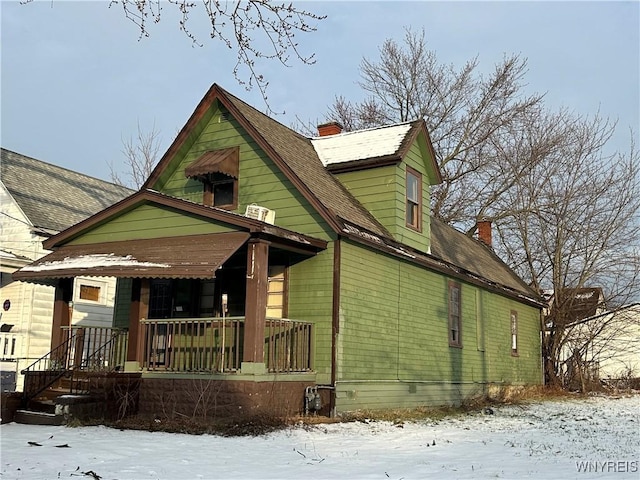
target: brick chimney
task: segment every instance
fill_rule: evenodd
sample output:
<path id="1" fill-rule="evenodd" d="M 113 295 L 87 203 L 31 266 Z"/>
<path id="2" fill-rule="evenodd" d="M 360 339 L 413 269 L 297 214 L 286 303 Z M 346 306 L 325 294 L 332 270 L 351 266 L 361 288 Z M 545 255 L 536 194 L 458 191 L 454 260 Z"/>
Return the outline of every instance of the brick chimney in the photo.
<path id="1" fill-rule="evenodd" d="M 481 220 L 477 222 L 478 239 L 483 243 L 492 249 L 492 222 L 489 220 Z"/>
<path id="2" fill-rule="evenodd" d="M 317 126 L 318 134 L 320 137 L 333 135 L 340 134 L 344 128 L 343 125 L 336 121 L 332 121 L 327 123 L 321 124 Z"/>

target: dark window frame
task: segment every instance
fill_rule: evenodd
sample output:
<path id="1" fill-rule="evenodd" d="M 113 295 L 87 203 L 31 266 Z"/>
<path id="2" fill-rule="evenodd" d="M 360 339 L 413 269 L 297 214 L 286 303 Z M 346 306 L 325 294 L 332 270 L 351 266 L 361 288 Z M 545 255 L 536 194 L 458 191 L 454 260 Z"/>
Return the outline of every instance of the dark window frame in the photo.
<path id="1" fill-rule="evenodd" d="M 422 215 L 423 211 L 422 192 L 422 174 L 412 168 L 407 166 L 406 168 L 405 185 L 405 218 L 406 226 L 411 229 L 422 233 Z M 410 177 L 415 177 L 417 185 L 416 199 L 410 198 L 409 194 L 410 192 Z M 414 216 L 410 214 L 414 212 Z"/>
<path id="2" fill-rule="evenodd" d="M 462 348 L 462 307 L 461 284 L 458 282 L 449 280 L 448 285 L 448 338 L 450 347 Z"/>
<path id="3" fill-rule="evenodd" d="M 213 176 L 211 176 L 203 181 L 203 204 L 205 205 L 228 210 L 235 210 L 238 206 L 238 179 L 236 178 L 226 176 L 226 178 L 212 180 Z M 216 204 L 216 200 L 214 192 L 216 186 L 224 185 L 227 184 L 232 184 L 232 203 L 224 203 Z"/>

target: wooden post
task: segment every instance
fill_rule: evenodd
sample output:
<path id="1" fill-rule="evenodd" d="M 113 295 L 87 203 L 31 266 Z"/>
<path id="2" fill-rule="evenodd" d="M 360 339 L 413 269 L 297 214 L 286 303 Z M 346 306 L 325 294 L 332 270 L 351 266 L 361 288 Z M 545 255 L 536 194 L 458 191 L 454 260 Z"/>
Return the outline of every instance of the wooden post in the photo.
<path id="1" fill-rule="evenodd" d="M 70 312 L 74 278 L 62 278 L 58 280 L 55 289 L 55 295 L 52 326 L 50 350 L 53 350 L 61 344 L 66 339 L 63 334 L 62 327 L 69 327 L 71 318 Z"/>
<path id="2" fill-rule="evenodd" d="M 264 363 L 264 342 L 266 315 L 268 280 L 268 264 L 269 242 L 259 239 L 251 239 L 248 244 L 246 287 L 245 322 L 243 362 Z"/>
<path id="3" fill-rule="evenodd" d="M 137 278 L 132 281 L 131 302 L 129 316 L 129 333 L 127 355 L 127 361 L 136 361 L 142 363 L 144 352 L 144 325 L 140 323 L 140 319 L 148 317 L 148 309 L 150 289 L 150 280 Z"/>

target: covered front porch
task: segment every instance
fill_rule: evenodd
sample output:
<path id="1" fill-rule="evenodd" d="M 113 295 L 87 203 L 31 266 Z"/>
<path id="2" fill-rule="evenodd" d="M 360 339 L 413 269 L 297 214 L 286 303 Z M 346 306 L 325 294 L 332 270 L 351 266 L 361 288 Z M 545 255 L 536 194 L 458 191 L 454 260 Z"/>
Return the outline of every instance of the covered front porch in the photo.
<path id="1" fill-rule="evenodd" d="M 289 266 L 304 261 L 326 247 L 326 243 L 298 235 L 257 232 L 227 232 L 221 233 L 83 245 L 64 246 L 21 271 L 21 280 L 45 282 L 55 285 L 56 293 L 52 331 L 51 352 L 26 369 L 25 389 L 32 398 L 56 377 L 96 375 L 107 373 L 140 375 L 140 410 L 151 411 L 155 394 L 148 394 L 169 381 L 176 388 L 193 390 L 194 382 L 233 382 L 232 390 L 247 382 L 263 386 L 241 387 L 232 403 L 252 391 L 258 391 L 276 382 L 291 382 L 301 403 L 305 387 L 315 383 L 313 359 L 314 341 L 314 324 L 304 319 L 292 319 L 287 316 L 287 280 Z M 78 276 L 112 276 L 118 278 L 113 324 L 109 329 L 88 324 L 72 325 L 70 316 L 74 278 Z M 75 389 L 71 381 L 70 394 Z"/>

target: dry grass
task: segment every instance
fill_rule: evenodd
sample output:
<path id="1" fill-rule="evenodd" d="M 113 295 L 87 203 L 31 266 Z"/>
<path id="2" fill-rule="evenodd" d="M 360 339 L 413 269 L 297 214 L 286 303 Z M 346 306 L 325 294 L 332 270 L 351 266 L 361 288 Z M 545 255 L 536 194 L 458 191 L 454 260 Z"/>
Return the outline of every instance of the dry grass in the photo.
<path id="1" fill-rule="evenodd" d="M 224 436 L 259 436 L 294 426 L 311 427 L 318 424 L 364 421 L 388 421 L 398 424 L 406 422 L 427 421 L 437 421 L 449 417 L 484 411 L 488 408 L 508 404 L 523 404 L 553 400 L 572 399 L 583 394 L 570 393 L 560 388 L 544 386 L 532 386 L 530 387 L 509 387 L 492 390 L 487 396 L 469 398 L 459 406 L 426 407 L 376 410 L 360 410 L 341 414 L 337 417 L 327 417 L 318 415 L 279 417 L 264 413 L 256 414 L 249 417 L 198 418 L 186 417 L 161 418 L 149 416 L 135 415 L 113 422 L 83 422 L 83 424 L 103 424 L 114 428 L 194 434 L 210 434 Z"/>

